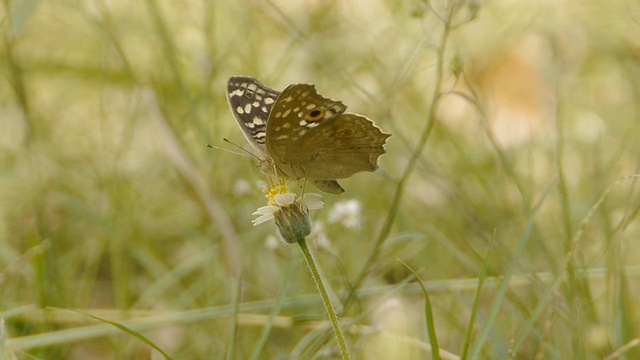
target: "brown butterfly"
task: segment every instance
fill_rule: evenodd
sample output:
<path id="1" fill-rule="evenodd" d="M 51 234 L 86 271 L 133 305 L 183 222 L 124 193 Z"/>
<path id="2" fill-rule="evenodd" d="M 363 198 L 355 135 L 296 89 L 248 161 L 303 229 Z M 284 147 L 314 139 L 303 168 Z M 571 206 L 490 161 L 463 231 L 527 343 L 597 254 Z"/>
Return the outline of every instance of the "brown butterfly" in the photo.
<path id="1" fill-rule="evenodd" d="M 346 106 L 340 102 L 325 98 L 317 93 L 314 86 L 309 84 L 291 84 L 281 93 L 262 84 L 254 78 L 242 76 L 234 76 L 229 79 L 227 85 L 227 99 L 233 114 L 249 142 L 260 151 L 261 155 L 274 164 L 279 174 L 289 178 L 299 179 L 306 178 L 321 190 L 329 193 L 340 194 L 345 191 L 335 179 L 347 178 L 360 171 L 375 171 L 378 167 L 378 158 L 385 152 L 384 145 L 390 134 L 383 133 L 371 120 L 362 115 L 345 112 Z"/>

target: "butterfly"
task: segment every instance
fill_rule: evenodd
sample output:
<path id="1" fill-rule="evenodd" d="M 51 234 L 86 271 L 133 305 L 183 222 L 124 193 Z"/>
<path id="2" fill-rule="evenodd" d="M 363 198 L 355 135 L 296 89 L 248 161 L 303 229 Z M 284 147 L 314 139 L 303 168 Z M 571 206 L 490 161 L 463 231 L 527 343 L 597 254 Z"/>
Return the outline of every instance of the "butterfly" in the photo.
<path id="1" fill-rule="evenodd" d="M 371 120 L 362 115 L 346 112 L 346 107 L 342 102 L 329 99 L 318 94 L 313 84 L 292 84 L 280 92 L 264 85 L 256 79 L 245 76 L 234 76 L 227 81 L 227 99 L 231 110 L 237 122 L 250 144 L 260 152 L 260 157 L 273 164 L 278 174 L 288 178 L 310 180 L 319 190 L 339 195 L 345 191 L 335 179 L 347 178 L 360 171 L 375 171 L 378 167 L 378 158 L 385 152 L 384 145 L 390 134 L 383 133 Z"/>

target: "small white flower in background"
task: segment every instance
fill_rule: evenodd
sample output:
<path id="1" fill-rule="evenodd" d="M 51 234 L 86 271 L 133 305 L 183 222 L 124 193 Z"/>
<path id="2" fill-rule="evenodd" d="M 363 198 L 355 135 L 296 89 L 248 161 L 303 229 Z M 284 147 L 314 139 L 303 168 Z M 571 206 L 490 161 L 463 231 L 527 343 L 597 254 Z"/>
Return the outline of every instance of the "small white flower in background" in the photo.
<path id="1" fill-rule="evenodd" d="M 324 224 L 319 221 L 315 221 L 312 227 L 311 233 L 308 238 L 311 245 L 317 250 L 332 253 L 330 252 L 335 252 L 324 230 Z"/>
<path id="2" fill-rule="evenodd" d="M 359 229 L 361 221 L 361 204 L 358 200 L 353 199 L 335 203 L 329 212 L 328 221 L 331 223 L 335 223 L 337 222 L 341 224 L 345 227 L 351 229 Z"/>
<path id="3" fill-rule="evenodd" d="M 261 180 L 257 180 L 255 183 L 255 184 L 258 188 L 263 189 L 267 188 L 267 185 L 265 181 Z"/>
<path id="4" fill-rule="evenodd" d="M 233 188 L 233 194 L 238 197 L 241 196 L 246 195 L 251 192 L 251 187 L 249 183 L 246 180 L 240 179 L 235 184 Z"/>
<path id="5" fill-rule="evenodd" d="M 267 250 L 274 251 L 280 248 L 282 244 L 281 243 L 281 242 L 277 237 L 273 235 L 269 235 L 265 240 L 265 245 L 264 245 Z"/>

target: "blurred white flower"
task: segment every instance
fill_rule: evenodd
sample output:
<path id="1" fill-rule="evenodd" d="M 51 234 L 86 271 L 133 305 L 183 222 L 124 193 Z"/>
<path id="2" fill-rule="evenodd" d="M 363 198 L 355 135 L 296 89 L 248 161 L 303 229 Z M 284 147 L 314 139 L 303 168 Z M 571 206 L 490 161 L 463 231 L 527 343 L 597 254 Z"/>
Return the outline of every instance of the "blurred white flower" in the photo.
<path id="1" fill-rule="evenodd" d="M 243 179 L 239 179 L 235 184 L 233 188 L 233 192 L 235 196 L 239 197 L 247 194 L 251 192 L 251 187 L 249 183 L 245 180 Z"/>
<path id="2" fill-rule="evenodd" d="M 308 238 L 310 243 L 314 249 L 321 251 L 332 253 L 334 250 L 331 243 L 328 238 L 324 230 L 324 224 L 319 221 L 315 221 L 312 227 L 311 233 Z"/>
<path id="3" fill-rule="evenodd" d="M 280 240 L 275 236 L 273 235 L 269 235 L 265 240 L 265 245 L 264 243 L 265 248 L 271 251 L 275 251 L 280 248 L 282 244 Z"/>
<path id="4" fill-rule="evenodd" d="M 359 229 L 361 221 L 361 203 L 357 200 L 351 199 L 349 200 L 343 201 L 335 203 L 329 212 L 328 221 L 331 223 L 335 223 L 337 222 L 341 224 L 345 227 L 351 229 Z"/>

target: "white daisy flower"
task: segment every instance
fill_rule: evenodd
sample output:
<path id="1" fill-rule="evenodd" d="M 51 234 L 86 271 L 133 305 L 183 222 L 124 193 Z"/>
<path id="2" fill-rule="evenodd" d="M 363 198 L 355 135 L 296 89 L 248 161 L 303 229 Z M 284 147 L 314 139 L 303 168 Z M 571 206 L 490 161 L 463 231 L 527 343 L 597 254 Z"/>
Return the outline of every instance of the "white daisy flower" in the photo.
<path id="1" fill-rule="evenodd" d="M 259 216 L 251 222 L 255 226 L 274 219 L 277 227 L 284 240 L 290 243 L 302 240 L 309 235 L 311 228 L 311 224 L 308 215 L 309 210 L 322 208 L 324 204 L 321 200 L 321 194 L 306 194 L 296 200 L 295 194 L 288 192 L 285 183 L 281 182 L 264 191 L 268 200 L 268 205 L 259 208 L 252 214 Z"/>

